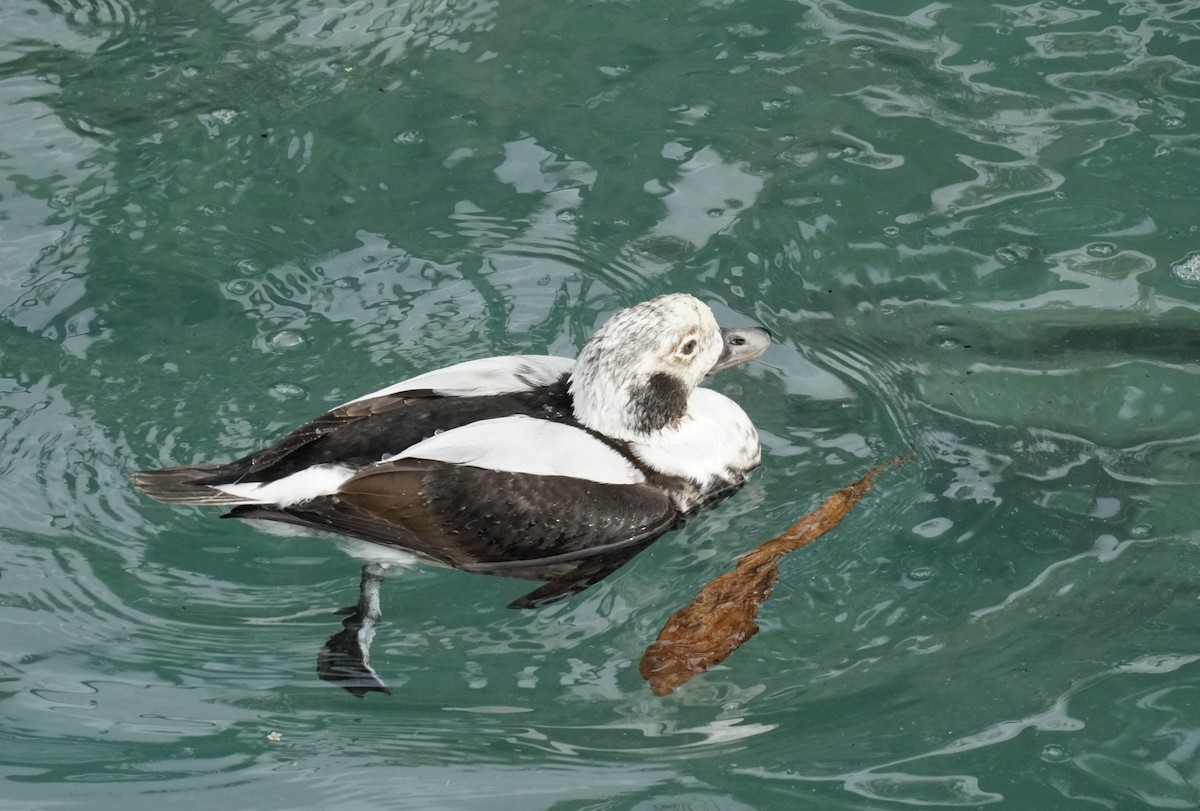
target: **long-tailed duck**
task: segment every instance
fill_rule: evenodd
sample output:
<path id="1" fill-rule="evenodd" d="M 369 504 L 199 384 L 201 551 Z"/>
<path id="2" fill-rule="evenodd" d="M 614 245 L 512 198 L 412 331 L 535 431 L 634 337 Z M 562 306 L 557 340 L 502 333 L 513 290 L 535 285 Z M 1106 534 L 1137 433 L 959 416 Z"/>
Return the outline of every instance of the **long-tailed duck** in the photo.
<path id="1" fill-rule="evenodd" d="M 131 473 L 133 484 L 160 501 L 200 505 L 233 505 L 225 517 L 271 520 L 326 530 L 402 550 L 425 562 L 476 572 L 549 582 L 514 603 L 515 607 L 540 605 L 586 588 L 615 570 L 691 513 L 734 492 L 760 462 L 760 441 L 751 420 L 733 400 L 698 385 L 711 373 L 758 357 L 770 342 L 763 329 L 720 329 L 709 307 L 687 294 L 670 294 L 617 312 L 587 341 L 577 359 L 523 354 L 470 361 L 414 377 L 341 405 L 287 435 L 274 446 L 229 463 L 185 466 Z"/>

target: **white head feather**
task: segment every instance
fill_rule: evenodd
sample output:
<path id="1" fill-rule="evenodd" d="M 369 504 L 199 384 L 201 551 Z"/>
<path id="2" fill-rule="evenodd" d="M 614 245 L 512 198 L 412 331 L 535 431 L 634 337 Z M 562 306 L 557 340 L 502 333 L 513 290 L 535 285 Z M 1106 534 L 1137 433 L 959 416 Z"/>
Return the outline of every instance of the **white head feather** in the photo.
<path id="1" fill-rule="evenodd" d="M 716 364 L 723 351 L 723 335 L 709 307 L 687 294 L 669 294 L 615 313 L 587 342 L 578 356 L 569 384 L 576 418 L 585 426 L 613 438 L 636 441 L 677 422 L 686 412 L 689 396 Z"/>

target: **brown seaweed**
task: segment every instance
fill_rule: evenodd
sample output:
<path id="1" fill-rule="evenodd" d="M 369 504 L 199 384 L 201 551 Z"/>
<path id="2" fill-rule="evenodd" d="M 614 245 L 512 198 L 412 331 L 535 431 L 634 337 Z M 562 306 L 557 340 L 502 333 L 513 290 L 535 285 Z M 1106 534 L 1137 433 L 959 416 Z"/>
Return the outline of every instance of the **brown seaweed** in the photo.
<path id="1" fill-rule="evenodd" d="M 673 614 L 667 621 L 655 641 L 647 647 L 639 666 L 639 672 L 658 696 L 666 695 L 727 657 L 759 630 L 756 619 L 760 605 L 768 599 L 779 576 L 778 563 L 782 556 L 807 544 L 834 528 L 871 488 L 874 476 L 889 466 L 903 463 L 912 457 L 902 456 L 874 467 L 858 480 L 831 495 L 819 508 L 801 519 L 781 534 L 738 558 L 733 569 L 710 581 L 688 605 Z"/>

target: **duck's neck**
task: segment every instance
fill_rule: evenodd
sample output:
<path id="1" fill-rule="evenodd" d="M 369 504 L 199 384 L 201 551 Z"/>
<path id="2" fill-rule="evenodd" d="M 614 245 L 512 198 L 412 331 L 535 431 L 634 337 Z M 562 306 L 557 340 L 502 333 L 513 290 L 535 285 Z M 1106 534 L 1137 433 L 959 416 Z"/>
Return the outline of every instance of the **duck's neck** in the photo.
<path id="1" fill-rule="evenodd" d="M 632 442 L 642 441 L 665 429 L 676 427 L 687 414 L 690 391 L 686 384 L 668 373 L 655 372 L 643 377 L 632 376 L 609 367 L 584 366 L 575 369 L 570 378 L 569 389 L 572 396 L 574 417 L 583 425 L 606 436 Z"/>
<path id="2" fill-rule="evenodd" d="M 760 445 L 757 433 L 750 419 L 737 404 L 717 392 L 698 387 L 690 394 L 688 414 L 674 430 L 660 431 L 640 442 L 632 443 L 631 449 L 641 464 L 665 476 L 681 479 L 691 485 L 673 490 L 672 497 L 679 509 L 685 512 L 744 483 L 749 472 L 760 464 Z"/>

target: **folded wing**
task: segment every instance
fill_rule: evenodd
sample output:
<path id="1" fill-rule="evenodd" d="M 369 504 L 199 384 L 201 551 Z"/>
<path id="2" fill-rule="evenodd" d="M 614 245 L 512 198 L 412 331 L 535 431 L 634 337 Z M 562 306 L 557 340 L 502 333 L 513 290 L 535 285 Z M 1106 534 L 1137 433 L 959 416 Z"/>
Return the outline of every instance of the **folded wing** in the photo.
<path id="1" fill-rule="evenodd" d="M 228 517 L 274 520 L 333 532 L 409 551 L 427 562 L 463 570 L 533 580 L 547 580 L 564 588 L 543 592 L 555 599 L 597 582 L 676 524 L 680 516 L 665 493 L 644 483 L 616 484 L 568 477 L 492 470 L 425 459 L 401 459 L 377 465 L 344 483 L 338 493 L 280 509 L 258 504 L 235 507 Z"/>

